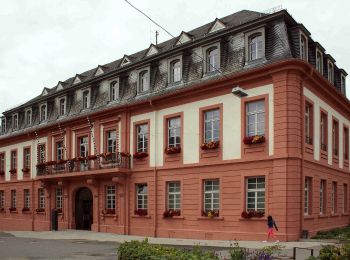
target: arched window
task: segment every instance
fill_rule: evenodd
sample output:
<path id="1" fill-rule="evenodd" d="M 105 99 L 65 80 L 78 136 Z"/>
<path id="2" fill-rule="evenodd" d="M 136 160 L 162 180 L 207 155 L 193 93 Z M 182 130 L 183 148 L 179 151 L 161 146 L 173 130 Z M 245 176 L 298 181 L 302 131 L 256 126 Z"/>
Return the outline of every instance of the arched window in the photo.
<path id="1" fill-rule="evenodd" d="M 42 105 L 40 109 L 40 119 L 41 121 L 45 121 L 47 117 L 46 116 L 46 111 L 47 113 L 46 106 L 47 105 Z"/>
<path id="2" fill-rule="evenodd" d="M 181 80 L 181 65 L 180 60 L 177 59 L 177 60 L 172 61 L 171 64 L 171 81 L 172 83 L 177 82 Z"/>
<path id="3" fill-rule="evenodd" d="M 149 80 L 148 71 L 144 70 L 139 73 L 139 90 L 140 92 L 144 92 L 149 90 Z"/>
<path id="4" fill-rule="evenodd" d="M 213 47 L 213 48 L 208 49 L 206 54 L 207 68 L 206 72 L 213 72 L 219 69 L 220 64 L 219 63 L 219 52 L 217 47 Z"/>
<path id="5" fill-rule="evenodd" d="M 110 101 L 116 101 L 119 97 L 118 85 L 117 82 L 112 82 L 110 86 Z"/>
<path id="6" fill-rule="evenodd" d="M 87 109 L 89 106 L 89 91 L 87 90 L 83 92 L 83 109 Z"/>
<path id="7" fill-rule="evenodd" d="M 249 60 L 255 60 L 263 57 L 263 38 L 261 34 L 259 33 L 260 34 L 256 34 L 249 38 Z"/>
<path id="8" fill-rule="evenodd" d="M 317 50 L 316 61 L 316 68 L 321 74 L 322 72 L 322 66 L 323 68 L 322 63 L 322 54 L 318 51 Z"/>
<path id="9" fill-rule="evenodd" d="M 301 35 L 300 42 L 300 58 L 304 60 L 307 60 L 307 44 L 305 36 Z"/>
<path id="10" fill-rule="evenodd" d="M 63 99 L 60 99 L 59 104 L 60 102 L 59 107 L 60 115 L 63 116 L 61 115 L 65 115 L 66 111 L 66 102 L 65 98 L 61 98 Z"/>

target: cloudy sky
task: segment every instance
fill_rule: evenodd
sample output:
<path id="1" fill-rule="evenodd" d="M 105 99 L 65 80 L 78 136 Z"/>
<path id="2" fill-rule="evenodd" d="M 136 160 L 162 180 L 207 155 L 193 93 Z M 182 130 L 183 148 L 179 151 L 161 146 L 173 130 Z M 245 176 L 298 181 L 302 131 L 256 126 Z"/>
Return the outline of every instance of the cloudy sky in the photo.
<path id="1" fill-rule="evenodd" d="M 157 28 L 132 8 L 123 0 L 49 0 L 33 0 L 29 1 L 17 0 L 1 0 L 0 18 L 0 113 L 40 94 L 43 88 L 55 86 L 59 80 L 64 80 L 76 74 L 120 58 L 125 54 L 131 54 L 148 47 L 151 42 L 155 42 L 154 32 Z M 304 24 L 312 34 L 313 39 L 319 41 L 336 60 L 338 66 L 350 72 L 350 49 L 346 43 L 350 42 L 348 11 L 349 4 L 348 0 L 331 1 L 327 0 L 310 0 L 306 1 L 296 0 L 218 0 L 214 1 L 204 0 L 175 0 L 171 1 L 153 0 L 129 0 L 135 5 L 143 10 L 166 28 L 174 35 L 178 35 L 182 30 L 187 31 L 219 18 L 244 9 L 259 11 L 265 11 L 279 5 L 288 10 L 296 20 Z M 169 38 L 164 32 L 160 31 L 160 42 Z"/>

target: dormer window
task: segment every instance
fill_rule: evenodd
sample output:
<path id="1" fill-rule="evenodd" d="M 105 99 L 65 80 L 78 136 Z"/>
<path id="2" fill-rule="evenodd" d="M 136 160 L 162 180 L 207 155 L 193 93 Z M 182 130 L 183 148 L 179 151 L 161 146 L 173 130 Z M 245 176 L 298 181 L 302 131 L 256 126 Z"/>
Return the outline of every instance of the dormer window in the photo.
<path id="1" fill-rule="evenodd" d="M 65 98 L 61 98 L 59 101 L 59 115 L 62 116 L 66 114 L 66 100 Z"/>
<path id="2" fill-rule="evenodd" d="M 47 106 L 46 104 L 42 104 L 40 107 L 40 120 L 41 122 L 47 120 Z"/>
<path id="3" fill-rule="evenodd" d="M 342 75 L 341 76 L 341 89 L 342 93 L 345 93 L 346 85 L 346 76 Z"/>
<path id="4" fill-rule="evenodd" d="M 90 91 L 88 90 L 84 90 L 82 94 L 83 104 L 83 109 L 86 109 L 90 107 Z"/>
<path id="5" fill-rule="evenodd" d="M 138 77 L 139 88 L 138 88 L 140 93 L 145 92 L 149 90 L 149 71 L 147 70 L 142 70 L 139 74 L 139 79 Z"/>
<path id="6" fill-rule="evenodd" d="M 214 46 L 216 47 L 209 48 L 206 52 L 206 57 L 207 65 L 206 72 L 213 72 L 220 68 L 219 57 L 219 52 L 218 47 Z"/>
<path id="7" fill-rule="evenodd" d="M 328 77 L 329 83 L 330 81 L 333 85 L 334 83 L 334 69 L 333 65 L 329 60 L 328 65 Z"/>
<path id="8" fill-rule="evenodd" d="M 307 46 L 307 39 L 302 33 L 300 36 L 300 58 L 304 60 L 308 60 L 307 55 L 308 57 Z"/>
<path id="9" fill-rule="evenodd" d="M 323 56 L 321 52 L 317 50 L 316 53 L 316 67 L 317 71 L 319 71 L 322 75 L 323 71 Z"/>
<path id="10" fill-rule="evenodd" d="M 12 118 L 13 120 L 13 124 L 12 125 L 13 129 L 18 129 L 18 114 L 14 114 Z"/>
<path id="11" fill-rule="evenodd" d="M 29 109 L 25 111 L 25 122 L 27 126 L 31 125 L 32 123 L 32 111 L 33 110 Z"/>
<path id="12" fill-rule="evenodd" d="M 179 59 L 176 59 L 170 63 L 170 79 L 171 83 L 173 83 L 181 81 L 181 63 Z"/>
<path id="13" fill-rule="evenodd" d="M 262 33 L 259 33 L 254 35 L 249 38 L 249 60 L 255 60 L 263 57 L 263 38 L 261 34 Z"/>
<path id="14" fill-rule="evenodd" d="M 119 98 L 119 94 L 118 81 L 115 81 L 110 84 L 110 92 L 109 94 L 111 103 L 113 101 L 115 101 Z"/>
<path id="15" fill-rule="evenodd" d="M 1 121 L 1 132 L 4 133 L 6 132 L 6 118 L 2 118 Z"/>

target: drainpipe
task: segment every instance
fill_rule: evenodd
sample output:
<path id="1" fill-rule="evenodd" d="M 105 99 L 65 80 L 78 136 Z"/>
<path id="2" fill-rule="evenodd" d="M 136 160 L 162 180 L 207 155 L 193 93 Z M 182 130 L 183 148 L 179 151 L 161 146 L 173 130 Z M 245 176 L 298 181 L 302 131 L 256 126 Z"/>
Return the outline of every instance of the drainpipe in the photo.
<path id="1" fill-rule="evenodd" d="M 33 232 L 35 227 L 35 223 L 34 219 L 35 217 L 34 210 L 34 206 L 33 202 L 34 202 L 32 199 L 31 203 L 32 201 L 31 205 L 32 203 L 32 230 Z M 34 179 L 32 179 L 32 188 L 31 195 L 34 199 Z"/>

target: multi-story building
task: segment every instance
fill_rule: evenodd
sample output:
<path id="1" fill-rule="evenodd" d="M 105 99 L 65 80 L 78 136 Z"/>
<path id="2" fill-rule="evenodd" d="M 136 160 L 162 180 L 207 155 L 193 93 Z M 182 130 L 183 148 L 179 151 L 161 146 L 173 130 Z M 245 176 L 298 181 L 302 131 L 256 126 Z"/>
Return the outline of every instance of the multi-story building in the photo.
<path id="1" fill-rule="evenodd" d="M 302 235 L 349 224 L 349 146 L 350 104 L 345 95 L 346 72 L 338 67 L 333 59 L 320 44 L 312 39 L 309 31 L 301 24 L 297 22 L 284 10 L 269 14 L 243 10 L 188 32 L 183 32 L 177 37 L 144 50 L 61 81 L 53 88 L 45 88 L 40 95 L 24 104 L 3 113 L 0 140 L 0 230 L 49 230 L 51 226 L 51 211 L 57 209 L 59 216 L 59 229 L 90 229 L 96 231 L 135 235 L 208 239 L 265 239 L 266 215 L 273 215 L 279 225 L 278 235 L 281 240 L 296 240 Z"/>

